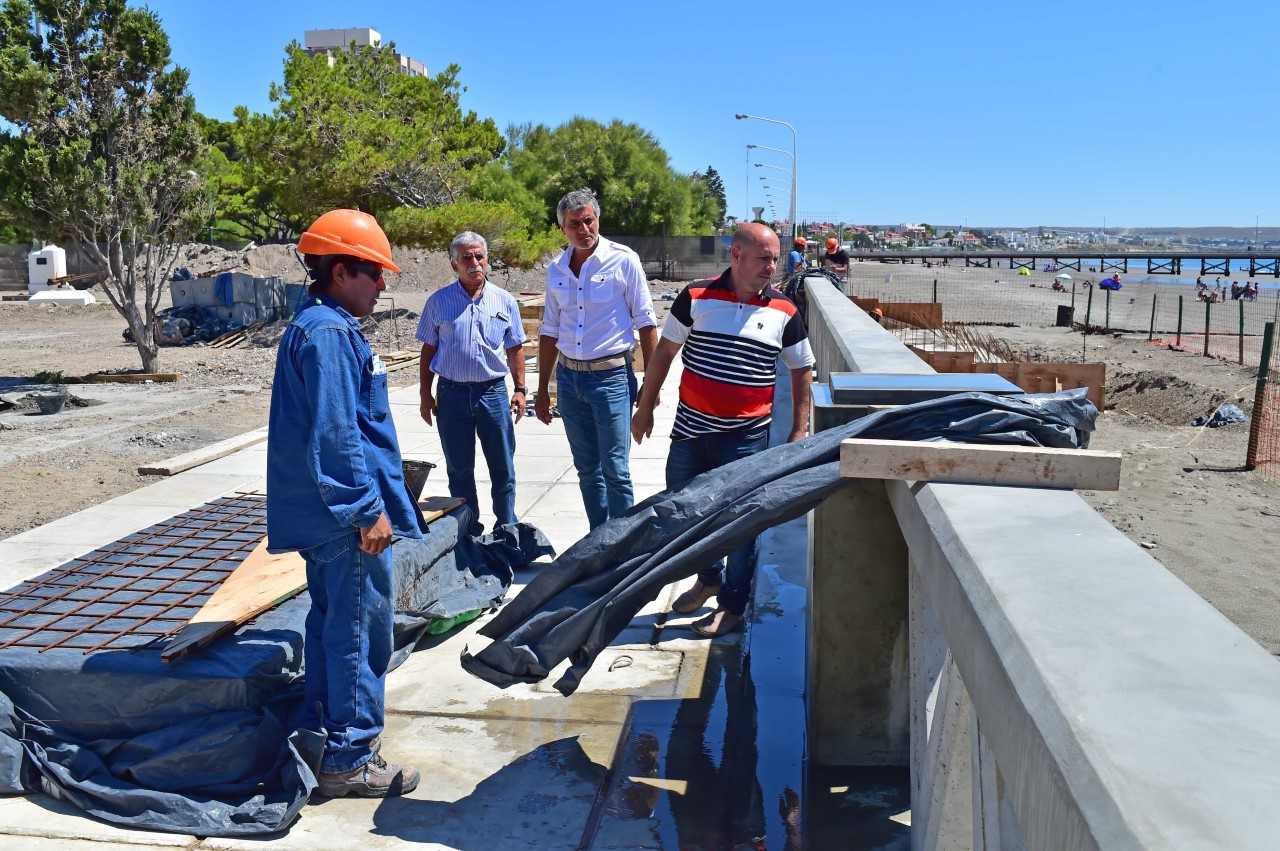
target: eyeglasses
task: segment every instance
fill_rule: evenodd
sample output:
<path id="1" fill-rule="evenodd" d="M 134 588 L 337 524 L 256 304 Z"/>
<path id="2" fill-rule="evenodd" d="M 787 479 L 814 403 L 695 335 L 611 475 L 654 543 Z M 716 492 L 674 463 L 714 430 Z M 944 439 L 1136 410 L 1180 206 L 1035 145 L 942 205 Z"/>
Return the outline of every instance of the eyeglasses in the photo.
<path id="1" fill-rule="evenodd" d="M 352 263 L 348 265 L 348 270 L 354 274 L 358 274 L 362 273 L 369 276 L 375 282 L 382 280 L 384 272 L 383 268 L 379 266 L 367 264 Z"/>
<path id="2" fill-rule="evenodd" d="M 484 253 L 466 253 L 458 255 L 458 259 L 466 261 L 470 260 L 481 261 L 485 260 L 486 256 Z"/>

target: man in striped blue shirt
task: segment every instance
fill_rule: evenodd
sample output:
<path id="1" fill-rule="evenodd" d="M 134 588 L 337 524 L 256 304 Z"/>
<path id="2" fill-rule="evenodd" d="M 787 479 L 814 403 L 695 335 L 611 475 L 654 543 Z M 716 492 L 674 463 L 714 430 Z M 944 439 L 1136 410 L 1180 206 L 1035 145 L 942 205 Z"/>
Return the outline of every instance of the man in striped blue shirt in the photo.
<path id="1" fill-rule="evenodd" d="M 423 343 L 420 364 L 420 413 L 427 424 L 437 423 L 452 497 L 464 498 L 474 513 L 470 534 L 482 534 L 474 474 L 476 441 L 478 437 L 490 473 L 493 508 L 497 526 L 515 523 L 514 417 L 517 423 L 526 409 L 525 365 L 522 348 L 525 338 L 515 297 L 487 281 L 488 261 L 486 240 L 478 234 L 469 231 L 458 234 L 449 245 L 450 262 L 459 280 L 428 296 L 415 337 Z M 509 398 L 505 381 L 509 374 L 514 381 L 514 391 Z M 436 395 L 432 390 L 439 376 Z"/>

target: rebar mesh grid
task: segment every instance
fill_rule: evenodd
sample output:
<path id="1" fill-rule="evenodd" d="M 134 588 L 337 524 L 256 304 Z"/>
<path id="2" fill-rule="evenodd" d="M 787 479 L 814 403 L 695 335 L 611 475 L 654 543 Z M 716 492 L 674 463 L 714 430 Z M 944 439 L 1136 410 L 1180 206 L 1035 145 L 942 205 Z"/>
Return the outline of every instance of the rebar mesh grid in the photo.
<path id="1" fill-rule="evenodd" d="M 219 499 L 132 534 L 0 594 L 0 647 L 68 648 L 81 650 L 86 654 L 100 650 L 140 649 L 180 629 L 266 535 L 265 495 L 241 493 Z"/>

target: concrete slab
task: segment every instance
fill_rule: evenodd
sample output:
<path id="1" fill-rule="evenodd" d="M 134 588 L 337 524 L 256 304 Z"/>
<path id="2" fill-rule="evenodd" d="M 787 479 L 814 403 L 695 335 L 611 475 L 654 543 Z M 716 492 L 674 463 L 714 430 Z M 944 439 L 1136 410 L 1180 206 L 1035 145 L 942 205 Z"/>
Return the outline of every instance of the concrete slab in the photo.
<path id="1" fill-rule="evenodd" d="M 409 845 L 449 848 L 536 848 L 559 849 L 577 847 L 621 735 L 621 723 L 578 721 L 551 723 L 496 718 L 389 715 L 385 751 L 390 760 L 409 762 L 423 768 L 423 781 L 412 795 L 380 802 L 349 799 L 315 801 L 289 831 L 270 842 L 271 848 L 311 850 L 324 847 L 400 848 Z M 262 848 L 262 840 L 207 839 L 200 847 L 233 851 Z"/>
<path id="2" fill-rule="evenodd" d="M 86 552 L 81 545 L 74 543 L 35 543 L 10 540 L 0 541 L 0 590 L 6 590 L 25 580 L 57 567 Z"/>
<path id="3" fill-rule="evenodd" d="M 251 490 L 257 482 L 265 480 L 265 465 L 256 473 L 221 473 L 209 470 L 206 465 L 174 476 L 163 478 L 145 487 L 101 504 L 98 508 L 108 505 L 151 506 L 162 506 L 173 510 L 175 506 L 181 506 L 176 513 L 194 507 L 231 492 Z"/>
<path id="4" fill-rule="evenodd" d="M 87 816 L 77 807 L 43 794 L 21 797 L 11 796 L 0 797 L 0 848 L 54 849 L 91 844 L 93 849 L 112 848 L 192 848 L 192 838 L 149 831 L 120 828 Z"/>

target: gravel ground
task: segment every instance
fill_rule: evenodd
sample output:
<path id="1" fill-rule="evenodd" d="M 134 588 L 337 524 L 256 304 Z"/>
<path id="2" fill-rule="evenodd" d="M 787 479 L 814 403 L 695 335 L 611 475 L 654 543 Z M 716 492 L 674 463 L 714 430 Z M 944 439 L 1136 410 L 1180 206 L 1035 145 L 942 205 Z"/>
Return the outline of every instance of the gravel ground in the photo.
<path id="1" fill-rule="evenodd" d="M 155 479 L 137 476 L 137 468 L 266 425 L 275 350 L 284 323 L 264 328 L 239 348 L 169 347 L 162 350 L 162 369 L 182 374 L 175 383 L 69 385 L 73 404 L 55 416 L 36 415 L 28 394 L 43 388 L 30 379 L 41 372 L 75 376 L 103 370 L 134 370 L 140 364 L 135 348 L 122 340 L 123 321 L 106 302 L 86 308 L 36 307 L 10 302 L 0 304 L 0 501 L 0 539 L 143 486 Z M 1146 345 L 1144 337 L 1090 336 L 1087 359 L 1108 363 L 1107 410 L 1100 419 L 1093 447 L 1124 452 L 1121 491 L 1082 494 L 1099 512 L 1273 653 L 1280 652 L 1280 584 L 1273 567 L 1280 558 L 1280 509 L 1275 504 L 1280 488 L 1257 474 L 1243 472 L 1248 425 L 1203 429 L 1188 425 L 1193 416 L 1208 414 L 1225 401 L 1250 411 L 1254 373 L 1222 362 Z M 411 337 L 426 294 L 454 280 L 443 252 L 396 251 L 405 273 L 389 277 L 388 297 L 394 298 L 400 349 L 417 348 Z M 235 268 L 302 281 L 300 268 L 288 249 L 269 245 L 241 254 L 205 248 L 187 259 L 186 266 L 197 273 Z M 1082 336 L 1068 329 L 977 328 L 1007 341 L 1027 359 L 1079 361 Z M 514 292 L 541 292 L 546 269 L 495 275 L 495 282 Z M 384 352 L 393 348 L 387 338 L 390 302 L 372 335 Z M 417 382 L 415 368 L 391 373 L 396 387 Z M 680 286 L 656 281 L 650 287 L 656 293 Z M 664 316 L 667 302 L 654 302 Z"/>

